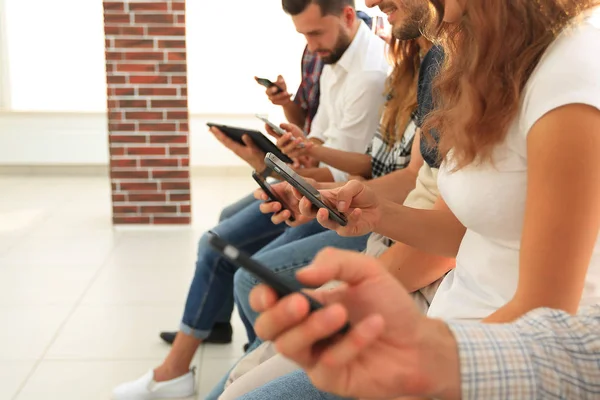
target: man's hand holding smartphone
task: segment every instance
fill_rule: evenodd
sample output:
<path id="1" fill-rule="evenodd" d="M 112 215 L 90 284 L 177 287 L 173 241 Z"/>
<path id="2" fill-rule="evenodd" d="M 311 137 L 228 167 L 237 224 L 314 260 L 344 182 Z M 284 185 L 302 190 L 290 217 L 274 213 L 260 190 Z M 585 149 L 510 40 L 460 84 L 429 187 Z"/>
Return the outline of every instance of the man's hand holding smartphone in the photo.
<path id="1" fill-rule="evenodd" d="M 287 86 L 285 81 L 283 77 L 279 75 L 273 86 L 266 88 L 266 94 L 271 102 L 275 105 L 281 106 L 285 106 L 292 101 L 292 96 L 287 90 Z"/>

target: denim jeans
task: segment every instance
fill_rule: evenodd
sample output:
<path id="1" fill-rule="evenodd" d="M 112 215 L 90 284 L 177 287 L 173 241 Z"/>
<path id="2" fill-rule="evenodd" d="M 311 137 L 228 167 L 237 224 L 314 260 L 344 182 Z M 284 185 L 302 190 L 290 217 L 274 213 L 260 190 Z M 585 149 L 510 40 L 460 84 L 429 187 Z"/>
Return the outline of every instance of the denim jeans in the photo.
<path id="1" fill-rule="evenodd" d="M 309 264 L 320 250 L 327 246 L 342 249 L 360 251 L 364 250 L 366 246 L 368 235 L 360 237 L 342 237 L 333 231 L 325 230 L 316 220 L 299 227 L 289 229 L 275 240 L 256 253 L 253 258 L 277 273 L 285 279 L 293 279 L 297 270 Z M 255 336 L 253 326 L 257 313 L 249 307 L 248 296 L 250 291 L 259 282 L 256 278 L 245 270 L 239 269 L 235 274 L 235 301 L 238 307 L 238 311 L 245 325 L 249 338 Z M 204 399 L 209 400 L 217 400 L 224 390 L 225 383 L 229 375 L 229 371 Z M 262 343 L 260 339 L 256 338 L 249 349 L 247 354 Z M 313 386 L 312 390 L 317 391 Z"/>
<path id="2" fill-rule="evenodd" d="M 205 339 L 210 333 L 216 322 L 229 322 L 233 309 L 233 278 L 237 267 L 228 262 L 210 247 L 208 243 L 209 235 L 205 232 L 199 242 L 195 273 L 190 287 L 180 328 L 182 332 L 200 339 Z M 225 209 L 221 215 L 221 222 L 212 230 L 217 234 L 242 250 L 251 254 L 255 253 L 280 235 L 286 230 L 285 225 L 274 225 L 270 219 L 270 215 L 262 214 L 259 209 L 260 201 L 246 197 L 235 204 Z"/>
<path id="3" fill-rule="evenodd" d="M 270 245 L 257 252 L 252 258 L 268 267 L 283 279 L 289 281 L 295 279 L 296 271 L 310 264 L 317 254 L 326 247 L 333 247 L 339 249 L 361 251 L 365 249 L 369 235 L 358 237 L 340 237 L 335 231 L 326 230 L 299 238 L 296 234 L 293 242 L 289 240 L 285 243 L 275 248 Z M 254 334 L 253 326 L 258 314 L 249 306 L 249 293 L 260 281 L 247 271 L 240 269 L 234 275 L 234 299 L 241 317 L 246 327 L 247 332 Z M 281 243 L 286 236 L 291 236 L 293 231 L 302 227 L 287 230 L 276 242 Z M 315 220 L 305 225 L 321 225 Z"/>
<path id="4" fill-rule="evenodd" d="M 241 400 L 277 400 L 281 399 L 292 400 L 350 400 L 342 397 L 320 391 L 313 385 L 306 374 L 303 370 L 298 370 L 280 377 L 238 398 Z"/>
<path id="5" fill-rule="evenodd" d="M 224 208 L 221 213 L 219 217 L 219 223 L 233 216 L 257 200 L 250 194 L 235 203 Z M 219 323 L 229 323 L 233 311 L 234 303 L 233 295 L 230 296 L 224 297 L 222 306 L 217 314 L 215 321 Z"/>

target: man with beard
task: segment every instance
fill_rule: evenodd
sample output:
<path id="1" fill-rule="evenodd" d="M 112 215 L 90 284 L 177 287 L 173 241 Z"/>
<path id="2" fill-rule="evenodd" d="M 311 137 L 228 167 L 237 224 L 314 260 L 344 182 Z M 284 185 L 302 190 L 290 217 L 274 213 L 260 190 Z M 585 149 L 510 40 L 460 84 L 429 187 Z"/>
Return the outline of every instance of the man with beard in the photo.
<path id="1" fill-rule="evenodd" d="M 306 400 L 315 399 L 342 400 L 339 397 L 319 391 L 312 385 L 305 372 L 279 354 L 274 356 L 265 347 L 264 353 L 257 358 L 252 369 L 235 370 L 231 373 L 227 387 L 220 400 L 240 399 L 247 400 L 263 400 L 284 398 L 290 400 L 301 399 Z M 422 313 L 426 312 L 442 278 L 454 264 L 454 260 L 425 253 L 400 243 L 394 243 L 388 239 L 372 233 L 365 253 L 379 258 L 389 272 L 411 292 L 411 296 Z M 420 128 L 426 116 L 433 110 L 432 83 L 443 60 L 443 51 L 438 47 L 434 46 L 421 36 L 421 29 L 429 20 L 430 15 L 426 2 L 415 0 L 367 0 L 366 5 L 370 7 L 378 6 L 388 17 L 395 38 L 404 40 L 417 39 L 423 52 L 418 81 L 416 123 Z M 410 169 L 398 170 L 380 178 L 365 183 L 387 199 L 413 208 L 428 209 L 434 208 L 439 193 L 436 180 L 439 163 L 436 146 L 429 143 L 419 130 L 415 137 L 417 148 L 420 148 L 422 166 L 418 167 L 418 175 L 409 174 Z M 414 189 L 407 196 L 402 193 L 406 187 L 405 182 L 412 179 Z M 416 159 L 415 150 L 411 162 Z"/>
<path id="2" fill-rule="evenodd" d="M 384 93 L 389 66 L 386 59 L 385 43 L 357 18 L 353 0 L 282 0 L 283 9 L 291 16 L 297 31 L 305 36 L 309 50 L 318 54 L 326 64 L 320 81 L 321 103 L 313 122 L 310 136 L 314 143 L 349 152 L 365 153 L 377 129 L 380 109 L 385 100 Z M 189 366 L 198 347 L 217 326 L 222 333 L 222 342 L 231 341 L 231 327 L 229 323 L 233 309 L 233 276 L 237 267 L 226 261 L 209 247 L 207 233 L 200 239 L 195 274 L 188 295 L 180 329 L 169 354 L 160 366 L 134 381 L 120 385 L 113 392 L 113 400 L 131 400 L 184 398 L 194 395 L 196 378 Z M 253 255 L 267 245 L 272 248 L 326 230 L 315 223 L 307 224 L 297 229 L 289 229 L 272 223 L 269 215 L 262 214 L 259 209 L 260 201 L 256 201 L 223 221 L 211 231 Z M 348 249 L 363 250 L 367 238 L 357 238 L 336 246 Z M 259 172 L 264 171 L 263 154 L 255 152 L 254 161 L 249 163 Z M 330 168 L 332 178 L 345 177 L 344 173 Z M 291 255 L 285 262 L 296 262 Z M 247 149 L 252 149 L 252 144 L 248 143 Z"/>

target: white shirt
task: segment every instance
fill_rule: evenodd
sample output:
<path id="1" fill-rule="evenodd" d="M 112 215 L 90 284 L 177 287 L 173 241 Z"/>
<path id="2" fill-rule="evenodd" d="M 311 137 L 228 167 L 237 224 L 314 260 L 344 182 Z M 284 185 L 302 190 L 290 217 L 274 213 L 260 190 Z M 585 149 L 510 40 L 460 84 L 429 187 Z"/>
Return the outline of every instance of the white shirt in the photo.
<path id="1" fill-rule="evenodd" d="M 384 101 L 385 82 L 390 68 L 386 56 L 386 45 L 384 41 L 372 33 L 362 22 L 351 44 L 337 63 L 324 66 L 320 80 L 320 101 L 318 110 L 312 123 L 310 137 L 323 141 L 325 146 L 344 151 L 351 152 L 365 153 L 377 129 Z M 330 168 L 335 181 L 346 181 L 348 177 L 346 173 L 325 165 L 321 166 Z"/>
<path id="2" fill-rule="evenodd" d="M 509 130 L 505 141 L 494 150 L 495 165 L 469 166 L 454 173 L 449 172 L 449 163 L 444 163 L 440 169 L 438 183 L 441 195 L 454 214 L 467 229 L 456 259 L 456 269 L 446 276 L 440 286 L 427 315 L 449 319 L 483 319 L 511 300 L 515 293 L 518 283 L 520 246 L 525 210 L 527 179 L 527 135 L 534 124 L 547 113 L 563 105 L 581 103 L 600 109 L 600 9 L 596 9 L 593 15 L 562 34 L 549 47 L 526 85 L 520 111 Z M 596 242 L 587 275 L 581 305 L 600 303 L 600 237 Z"/>

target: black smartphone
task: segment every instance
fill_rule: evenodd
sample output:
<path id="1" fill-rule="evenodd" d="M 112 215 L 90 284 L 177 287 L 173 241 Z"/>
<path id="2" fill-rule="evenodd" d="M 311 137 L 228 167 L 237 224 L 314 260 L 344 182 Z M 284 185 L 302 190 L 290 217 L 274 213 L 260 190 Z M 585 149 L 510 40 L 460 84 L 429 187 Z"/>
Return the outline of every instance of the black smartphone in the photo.
<path id="1" fill-rule="evenodd" d="M 255 77 L 255 80 L 261 85 L 267 88 L 275 87 L 279 90 L 275 94 L 283 92 L 283 89 L 274 83 L 270 80 L 266 78 L 263 78 Z"/>
<path id="2" fill-rule="evenodd" d="M 321 196 L 320 192 L 306 181 L 272 153 L 267 153 L 264 160 L 267 166 L 273 171 L 278 174 L 295 188 L 313 204 L 317 208 L 324 208 L 328 210 L 330 218 L 340 225 L 345 227 L 347 224 L 347 218 L 333 207 L 328 201 Z"/>
<path id="3" fill-rule="evenodd" d="M 292 281 L 284 280 L 270 269 L 254 260 L 248 255 L 238 249 L 212 232 L 210 232 L 209 244 L 217 251 L 230 261 L 251 273 L 264 283 L 269 286 L 276 292 L 279 297 L 283 297 L 293 293 L 300 293 L 309 301 L 310 311 L 313 312 L 323 308 L 322 304 L 303 292 L 301 290 L 306 288 L 296 280 Z M 337 333 L 341 334 L 346 333 L 350 328 L 350 324 L 348 323 Z"/>
<path id="4" fill-rule="evenodd" d="M 252 175 L 253 178 L 261 188 L 267 195 L 271 201 L 279 202 L 282 206 L 282 210 L 280 212 L 286 209 L 291 212 L 284 201 L 276 195 L 265 178 L 260 174 L 253 170 Z M 295 221 L 293 214 L 289 219 L 291 222 Z"/>

